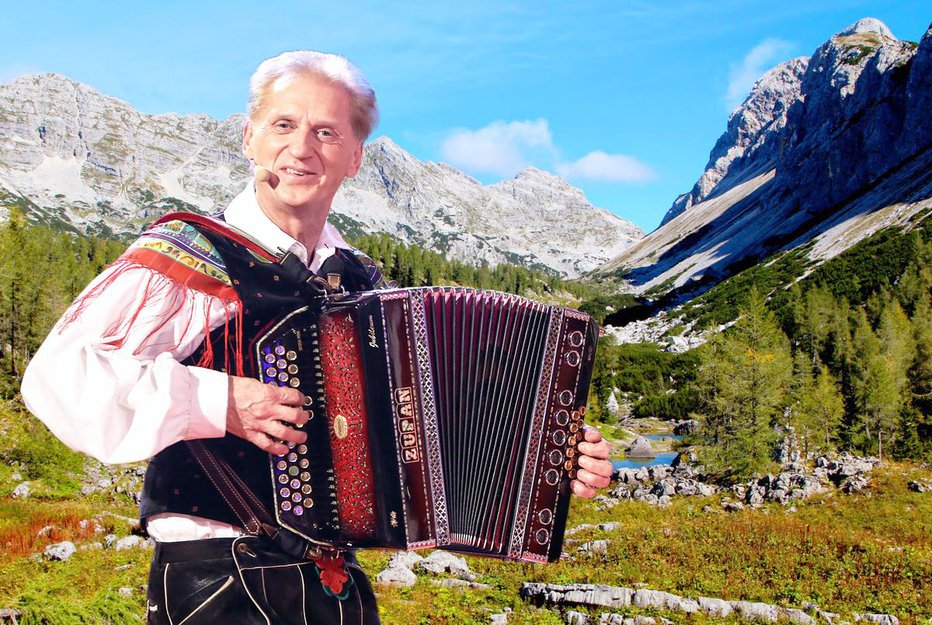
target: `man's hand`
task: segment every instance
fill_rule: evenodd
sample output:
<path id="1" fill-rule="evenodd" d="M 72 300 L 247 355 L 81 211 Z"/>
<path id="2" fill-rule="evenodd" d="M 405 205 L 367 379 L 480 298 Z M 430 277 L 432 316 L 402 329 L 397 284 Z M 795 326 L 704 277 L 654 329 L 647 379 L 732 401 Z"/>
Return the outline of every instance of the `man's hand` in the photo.
<path id="1" fill-rule="evenodd" d="M 305 442 L 307 438 L 306 432 L 295 429 L 288 424 L 301 426 L 308 421 L 309 415 L 304 409 L 304 395 L 296 389 L 265 384 L 250 378 L 230 376 L 226 431 L 253 443 L 261 449 L 276 455 L 282 455 L 288 452 L 287 442 L 298 444 Z"/>
<path id="2" fill-rule="evenodd" d="M 571 483 L 571 489 L 575 495 L 585 498 L 593 498 L 597 488 L 603 488 L 609 485 L 614 468 L 611 462 L 607 460 L 611 449 L 598 430 L 590 426 L 585 426 L 582 431 L 584 439 L 578 446 L 579 453 L 578 464 L 579 468 L 575 479 Z"/>

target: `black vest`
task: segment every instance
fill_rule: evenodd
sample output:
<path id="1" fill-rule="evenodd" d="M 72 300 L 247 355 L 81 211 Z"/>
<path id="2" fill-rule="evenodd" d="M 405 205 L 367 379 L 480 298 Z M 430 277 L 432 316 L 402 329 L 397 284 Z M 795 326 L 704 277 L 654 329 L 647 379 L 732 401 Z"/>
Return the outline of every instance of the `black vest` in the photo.
<path id="1" fill-rule="evenodd" d="M 321 279 L 308 270 L 299 259 L 289 254 L 276 263 L 261 259 L 243 245 L 205 227 L 198 227 L 199 231 L 211 241 L 223 259 L 229 276 L 242 303 L 242 359 L 245 377 L 258 378 L 257 365 L 252 357 L 254 341 L 284 316 L 322 293 Z M 159 513 L 177 513 L 203 517 L 238 526 L 242 524 L 202 471 L 183 441 L 161 451 L 151 459 L 146 472 L 140 504 L 141 520 Z M 272 510 L 272 480 L 268 453 L 241 438 L 228 434 L 222 438 L 202 440 L 213 452 L 227 461 L 260 499 Z M 366 268 L 352 252 L 338 248 L 336 253 L 324 262 L 317 276 L 340 276 L 341 286 L 348 291 L 370 290 L 374 286 Z M 233 321 L 230 328 L 218 327 L 209 337 L 213 347 L 215 369 L 235 374 L 235 364 L 226 360 L 234 357 L 229 340 L 238 331 Z M 204 349 L 203 344 L 184 364 L 196 363 Z"/>

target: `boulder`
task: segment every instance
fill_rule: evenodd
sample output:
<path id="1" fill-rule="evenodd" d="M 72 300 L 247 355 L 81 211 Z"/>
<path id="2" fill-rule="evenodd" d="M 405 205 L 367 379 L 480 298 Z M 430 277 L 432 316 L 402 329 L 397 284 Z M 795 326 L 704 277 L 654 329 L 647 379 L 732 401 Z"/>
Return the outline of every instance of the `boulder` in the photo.
<path id="1" fill-rule="evenodd" d="M 638 436 L 634 440 L 625 450 L 626 457 L 631 458 L 653 458 L 657 455 L 652 448 L 649 441 L 642 436 Z"/>
<path id="2" fill-rule="evenodd" d="M 63 542 L 52 544 L 47 546 L 44 551 L 44 556 L 48 559 L 54 561 L 67 561 L 77 550 L 75 544 L 69 541 L 63 541 Z"/>
<path id="3" fill-rule="evenodd" d="M 435 550 L 427 557 L 422 559 L 417 565 L 420 569 L 432 574 L 450 574 L 457 578 L 470 581 L 474 580 L 476 576 L 469 568 L 465 560 L 448 552 L 440 550 Z"/>

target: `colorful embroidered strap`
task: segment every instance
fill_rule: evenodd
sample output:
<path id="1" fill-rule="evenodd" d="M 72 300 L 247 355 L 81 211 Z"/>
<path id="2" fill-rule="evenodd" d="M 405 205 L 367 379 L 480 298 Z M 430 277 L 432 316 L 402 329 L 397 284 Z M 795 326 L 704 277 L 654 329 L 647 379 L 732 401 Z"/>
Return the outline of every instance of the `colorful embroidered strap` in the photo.
<path id="1" fill-rule="evenodd" d="M 324 393 L 328 419 L 341 528 L 349 536 L 359 538 L 375 536 L 374 481 L 369 453 L 367 417 L 360 360 L 361 356 L 353 322 L 348 312 L 321 317 L 320 347 L 323 369 L 328 372 L 324 379 Z"/>

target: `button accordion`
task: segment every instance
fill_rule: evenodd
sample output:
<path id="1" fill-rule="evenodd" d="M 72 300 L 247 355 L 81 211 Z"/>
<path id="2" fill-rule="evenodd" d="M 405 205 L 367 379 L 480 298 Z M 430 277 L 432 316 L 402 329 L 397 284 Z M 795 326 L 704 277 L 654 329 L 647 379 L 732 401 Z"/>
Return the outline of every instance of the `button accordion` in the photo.
<path id="1" fill-rule="evenodd" d="M 599 328 L 585 313 L 549 306 L 500 292 L 440 287 L 382 290 L 327 298 L 322 305 L 307 306 L 290 314 L 258 339 L 255 348 L 263 382 L 296 387 L 304 393 L 311 418 L 303 428 L 309 434 L 306 444 L 292 446 L 288 454 L 271 457 L 276 519 L 282 526 L 318 545 L 411 549 L 437 547 L 453 551 L 539 562 L 556 560 L 560 556 L 579 441 Z"/>

